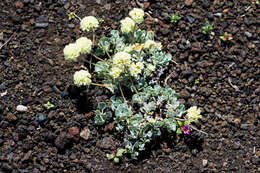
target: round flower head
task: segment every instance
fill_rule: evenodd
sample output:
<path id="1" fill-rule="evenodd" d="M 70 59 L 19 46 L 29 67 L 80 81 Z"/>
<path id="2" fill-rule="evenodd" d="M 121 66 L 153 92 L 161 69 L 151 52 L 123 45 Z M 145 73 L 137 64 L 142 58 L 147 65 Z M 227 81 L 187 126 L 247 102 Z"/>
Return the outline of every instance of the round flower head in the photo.
<path id="1" fill-rule="evenodd" d="M 144 18 L 144 11 L 141 9 L 135 8 L 129 12 L 129 16 L 137 23 L 139 24 L 143 22 Z"/>
<path id="2" fill-rule="evenodd" d="M 144 48 L 149 49 L 151 49 L 156 43 L 152 40 L 147 40 L 144 45 Z"/>
<path id="3" fill-rule="evenodd" d="M 115 54 L 113 58 L 113 64 L 121 66 L 119 65 L 128 65 L 126 66 L 130 65 L 131 59 L 131 55 L 129 53 L 123 52 L 119 52 Z"/>
<path id="4" fill-rule="evenodd" d="M 109 74 L 114 78 L 118 78 L 121 73 L 122 73 L 122 69 L 118 67 L 112 67 L 111 72 Z"/>
<path id="5" fill-rule="evenodd" d="M 133 49 L 138 52 L 140 52 L 144 47 L 144 45 L 142 44 L 136 43 L 133 45 Z"/>
<path id="6" fill-rule="evenodd" d="M 129 69 L 132 76 L 138 77 L 136 76 L 139 74 L 140 74 L 143 68 L 144 67 L 142 62 L 139 62 L 135 64 L 131 64 Z"/>
<path id="7" fill-rule="evenodd" d="M 155 43 L 158 50 L 162 50 L 162 46 L 161 42 L 157 42 Z"/>
<path id="8" fill-rule="evenodd" d="M 190 108 L 187 110 L 187 116 L 189 121 L 192 122 L 197 122 L 199 118 L 203 117 L 199 114 L 201 113 L 200 109 L 197 108 L 197 106 L 194 106 Z"/>
<path id="9" fill-rule="evenodd" d="M 78 86 L 86 86 L 91 84 L 91 80 L 90 77 L 91 79 L 91 74 L 86 70 L 81 70 L 74 73 L 74 84 Z"/>
<path id="10" fill-rule="evenodd" d="M 66 60 L 71 61 L 77 61 L 77 58 L 80 54 L 80 49 L 78 45 L 74 43 L 70 43 L 68 46 L 67 44 L 63 50 L 64 55 Z"/>
<path id="11" fill-rule="evenodd" d="M 76 43 L 80 49 L 80 52 L 83 53 L 89 53 L 91 52 L 92 42 L 91 40 L 85 37 L 82 37 L 78 39 L 77 38 Z"/>
<path id="12" fill-rule="evenodd" d="M 91 30 L 89 29 L 96 28 L 99 26 L 99 22 L 98 21 L 95 17 L 91 16 L 86 16 L 88 17 L 84 17 L 81 21 L 80 24 L 80 28 L 84 31 L 89 31 Z"/>
<path id="13" fill-rule="evenodd" d="M 132 32 L 134 30 L 135 24 L 135 23 L 131 18 L 127 17 L 126 18 L 120 21 L 121 25 L 121 31 L 124 33 Z"/>

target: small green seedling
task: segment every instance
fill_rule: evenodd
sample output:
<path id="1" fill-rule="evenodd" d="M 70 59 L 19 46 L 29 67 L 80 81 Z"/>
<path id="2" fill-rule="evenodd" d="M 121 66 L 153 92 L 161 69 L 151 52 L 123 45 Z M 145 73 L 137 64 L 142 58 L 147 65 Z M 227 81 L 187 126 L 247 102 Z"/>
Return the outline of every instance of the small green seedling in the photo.
<path id="1" fill-rule="evenodd" d="M 49 101 L 45 104 L 42 105 L 48 110 L 55 107 L 53 106 L 55 105 L 51 104 Z"/>
<path id="2" fill-rule="evenodd" d="M 200 83 L 200 82 L 199 78 L 194 80 L 196 81 L 193 83 L 198 84 Z"/>
<path id="3" fill-rule="evenodd" d="M 74 12 L 70 12 L 68 15 L 68 19 L 71 20 L 75 18 L 75 13 Z"/>
<path id="4" fill-rule="evenodd" d="M 202 33 L 206 35 L 210 33 L 212 29 L 212 25 L 207 22 L 205 26 L 202 27 Z"/>
<path id="5" fill-rule="evenodd" d="M 227 33 L 226 31 L 223 36 L 220 36 L 220 39 L 224 41 L 229 41 L 233 39 L 232 35 Z"/>
<path id="6" fill-rule="evenodd" d="M 170 18 L 170 22 L 174 24 L 176 24 L 180 19 L 180 18 L 177 14 L 173 13 Z"/>
<path id="7" fill-rule="evenodd" d="M 124 154 L 126 150 L 124 149 L 119 149 L 117 150 L 118 149 L 114 150 L 112 154 L 107 154 L 108 161 L 109 160 L 113 160 L 115 164 L 119 163 L 120 159 L 123 155 L 123 152 Z"/>
<path id="8" fill-rule="evenodd" d="M 252 0 L 252 4 L 255 5 L 259 5 L 259 0 Z"/>

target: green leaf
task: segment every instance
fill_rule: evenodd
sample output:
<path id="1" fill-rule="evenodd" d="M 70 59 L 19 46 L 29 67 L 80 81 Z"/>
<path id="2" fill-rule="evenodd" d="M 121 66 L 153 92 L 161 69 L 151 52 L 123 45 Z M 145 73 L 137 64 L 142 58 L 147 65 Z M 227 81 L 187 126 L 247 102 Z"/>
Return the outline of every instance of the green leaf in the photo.
<path id="1" fill-rule="evenodd" d="M 98 109 L 102 112 L 104 112 L 105 108 L 107 107 L 106 104 L 107 103 L 101 102 L 99 103 L 98 104 Z"/>
<path id="2" fill-rule="evenodd" d="M 104 37 L 100 39 L 99 42 L 99 47 L 101 47 L 103 49 L 105 49 L 103 50 L 109 52 L 110 51 L 110 47 L 111 43 L 110 44 L 110 39 L 106 37 Z"/>
<path id="3" fill-rule="evenodd" d="M 181 128 L 178 128 L 176 132 L 176 134 L 182 134 L 182 132 Z"/>
<path id="4" fill-rule="evenodd" d="M 118 157 L 122 157 L 122 156 L 125 151 L 125 149 L 118 149 L 116 156 Z"/>
<path id="5" fill-rule="evenodd" d="M 115 164 L 119 163 L 120 159 L 119 161 L 119 158 L 115 157 L 114 159 L 114 163 L 117 163 Z"/>
<path id="6" fill-rule="evenodd" d="M 108 159 L 109 160 L 115 159 L 114 158 L 114 154 L 108 154 L 106 155 Z"/>
<path id="7" fill-rule="evenodd" d="M 96 110 L 95 113 L 96 116 L 94 118 L 94 123 L 97 125 L 103 125 L 105 122 L 107 116 L 106 113 L 103 113 L 99 111 L 101 110 Z"/>

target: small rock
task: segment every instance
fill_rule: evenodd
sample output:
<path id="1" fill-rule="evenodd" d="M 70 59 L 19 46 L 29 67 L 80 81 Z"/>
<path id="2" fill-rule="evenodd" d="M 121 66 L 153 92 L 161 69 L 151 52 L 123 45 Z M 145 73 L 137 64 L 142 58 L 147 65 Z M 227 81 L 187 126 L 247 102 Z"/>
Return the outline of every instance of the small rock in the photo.
<path id="1" fill-rule="evenodd" d="M 222 17 L 222 13 L 217 13 L 213 15 L 219 17 L 221 18 Z"/>
<path id="2" fill-rule="evenodd" d="M 245 34 L 247 37 L 247 38 L 251 38 L 252 36 L 252 34 L 251 33 L 246 31 Z"/>
<path id="3" fill-rule="evenodd" d="M 15 3 L 15 7 L 18 8 L 23 8 L 24 4 L 20 1 L 16 1 Z"/>
<path id="4" fill-rule="evenodd" d="M 69 1 L 67 0 L 59 0 L 59 2 L 63 5 L 64 5 Z"/>
<path id="5" fill-rule="evenodd" d="M 184 78 L 189 76 L 193 74 L 193 71 L 191 70 L 184 70 L 186 71 L 182 71 L 181 75 L 183 76 L 181 77 L 185 77 Z"/>
<path id="6" fill-rule="evenodd" d="M 88 140 L 90 135 L 90 130 L 87 128 L 83 129 L 80 133 L 80 137 L 81 137 L 86 140 Z"/>
<path id="7" fill-rule="evenodd" d="M 39 113 L 38 115 L 37 113 L 36 120 L 39 124 L 45 124 L 47 121 L 46 115 L 41 113 Z"/>
<path id="8" fill-rule="evenodd" d="M 103 149 L 111 149 L 113 146 L 114 141 L 113 140 L 111 137 L 105 137 L 100 141 L 98 142 L 98 146 Z"/>
<path id="9" fill-rule="evenodd" d="M 239 118 L 235 118 L 237 119 L 234 119 L 234 123 L 237 125 L 240 124 L 241 120 Z"/>
<path id="10" fill-rule="evenodd" d="M 9 164 L 5 163 L 3 163 L 1 169 L 2 167 L 2 171 L 6 173 L 12 173 L 13 172 L 12 168 Z"/>
<path id="11" fill-rule="evenodd" d="M 23 105 L 18 105 L 16 108 L 17 111 L 20 112 L 25 112 L 29 109 L 25 106 Z"/>
<path id="12" fill-rule="evenodd" d="M 198 152 L 198 149 L 194 148 L 196 149 L 192 149 L 191 151 L 192 155 L 196 156 Z"/>
<path id="13" fill-rule="evenodd" d="M 48 27 L 48 23 L 36 23 L 35 26 L 37 28 L 44 28 Z"/>
<path id="14" fill-rule="evenodd" d="M 233 149 L 238 150 L 240 147 L 240 142 L 235 142 L 233 146 Z"/>
<path id="15" fill-rule="evenodd" d="M 56 138 L 55 143 L 56 147 L 61 150 L 65 149 L 66 145 L 67 145 L 71 142 L 72 136 L 64 132 L 63 132 Z"/>
<path id="16" fill-rule="evenodd" d="M 193 17 L 189 16 L 187 16 L 187 21 L 188 19 L 189 23 L 193 23 L 195 20 Z"/>
<path id="17" fill-rule="evenodd" d="M 21 160 L 21 161 L 25 161 L 29 159 L 32 153 L 32 150 L 29 150 L 24 156 Z"/>
<path id="18" fill-rule="evenodd" d="M 185 5 L 187 6 L 191 6 L 193 1 L 194 0 L 185 0 Z"/>
<path id="19" fill-rule="evenodd" d="M 7 116 L 7 120 L 10 122 L 16 121 L 17 119 L 17 117 L 13 114 L 12 113 L 8 113 Z"/>
<path id="20" fill-rule="evenodd" d="M 215 19 L 214 18 L 214 17 L 213 13 L 209 13 L 208 15 L 208 19 L 211 20 Z"/>
<path id="21" fill-rule="evenodd" d="M 203 159 L 202 162 L 203 167 L 206 167 L 208 163 L 208 160 Z"/>
<path id="22" fill-rule="evenodd" d="M 190 94 L 187 90 L 183 89 L 183 91 L 182 89 L 180 93 L 179 93 L 181 97 L 185 98 L 186 99 L 190 97 Z"/>
<path id="23" fill-rule="evenodd" d="M 69 133 L 73 138 L 75 141 L 78 141 L 79 139 L 80 132 L 78 128 L 74 126 L 72 127 L 70 127 L 68 131 L 69 131 Z"/>
<path id="24" fill-rule="evenodd" d="M 5 108 L 4 104 L 0 103 L 0 114 L 2 114 L 3 113 Z"/>

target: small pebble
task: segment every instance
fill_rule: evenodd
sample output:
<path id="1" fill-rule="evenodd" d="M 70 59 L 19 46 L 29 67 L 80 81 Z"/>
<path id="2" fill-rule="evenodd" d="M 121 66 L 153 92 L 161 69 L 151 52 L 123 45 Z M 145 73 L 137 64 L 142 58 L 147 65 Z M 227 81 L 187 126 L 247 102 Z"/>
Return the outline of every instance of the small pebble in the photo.
<path id="1" fill-rule="evenodd" d="M 206 167 L 208 163 L 208 160 L 203 159 L 202 163 L 203 167 Z"/>
<path id="2" fill-rule="evenodd" d="M 25 106 L 23 105 L 18 105 L 16 108 L 17 111 L 20 112 L 25 112 L 29 109 Z"/>
<path id="3" fill-rule="evenodd" d="M 245 34 L 249 39 L 250 37 L 251 39 L 252 35 L 251 33 L 246 31 Z"/>
<path id="4" fill-rule="evenodd" d="M 80 133 L 80 135 L 83 139 L 88 140 L 90 135 L 90 130 L 87 128 L 83 129 Z"/>
<path id="5" fill-rule="evenodd" d="M 36 117 L 36 121 L 40 124 L 46 123 L 47 119 L 46 120 L 46 115 L 41 113 L 39 113 Z"/>
<path id="6" fill-rule="evenodd" d="M 189 16 L 187 16 L 187 21 L 188 19 L 189 23 L 193 23 L 195 20 L 193 17 Z"/>

